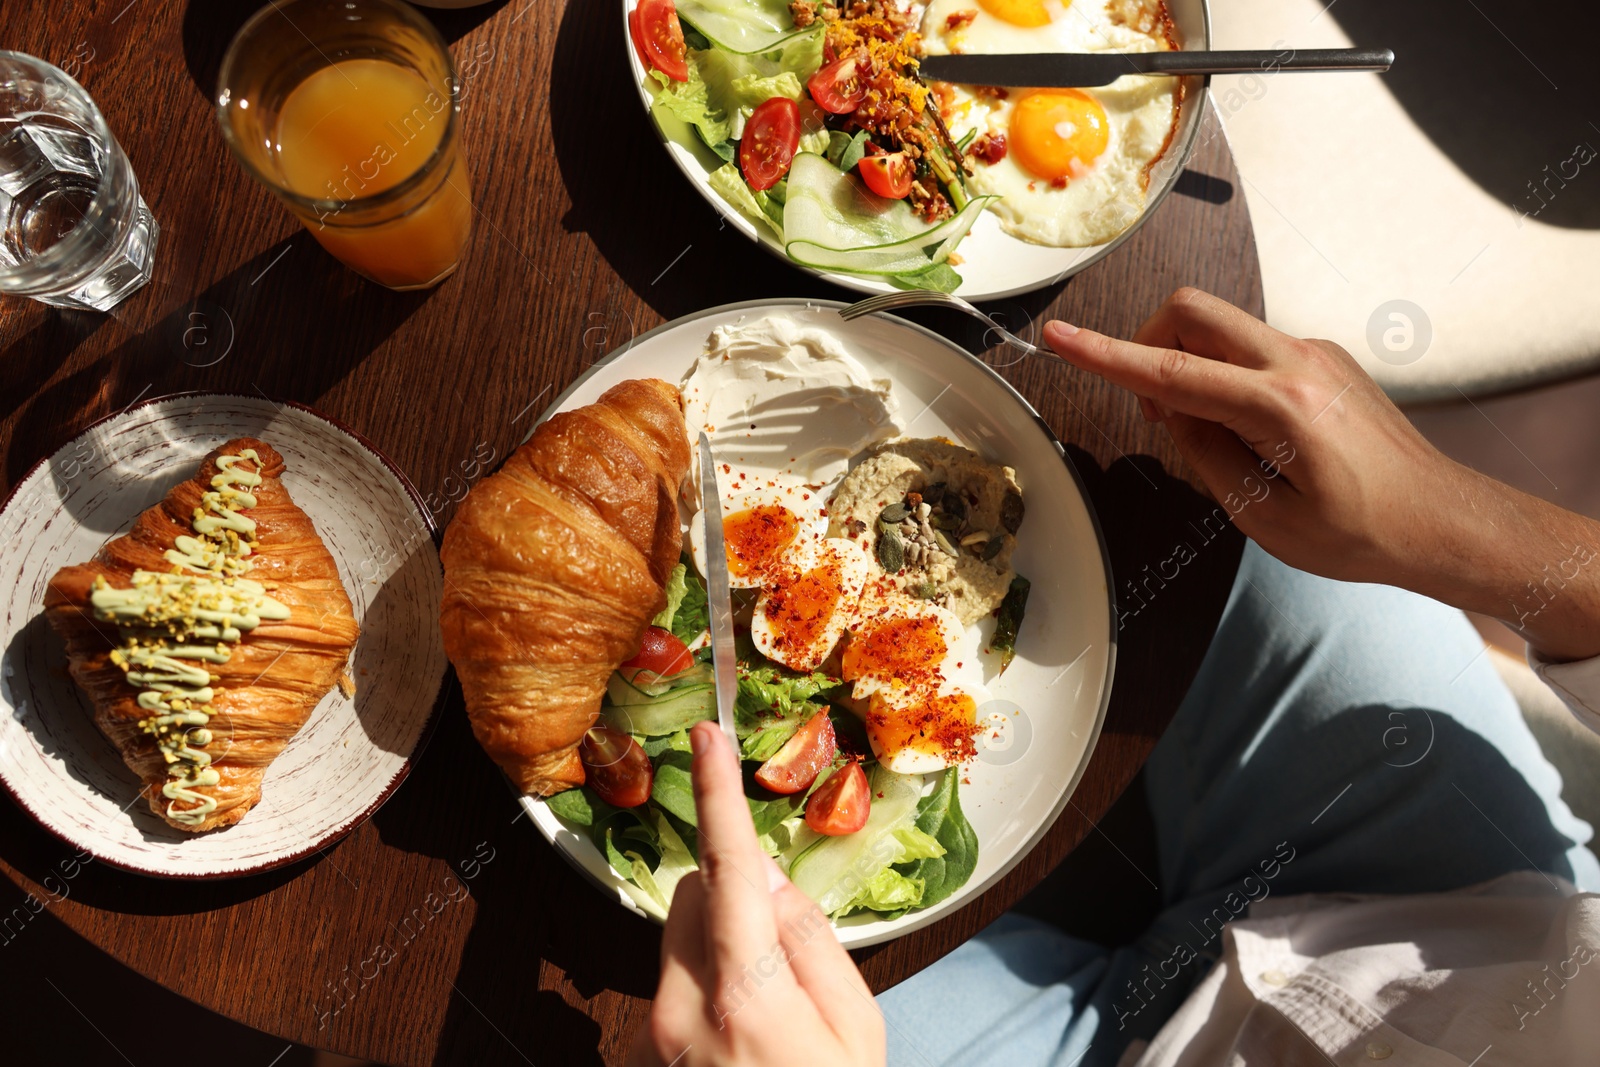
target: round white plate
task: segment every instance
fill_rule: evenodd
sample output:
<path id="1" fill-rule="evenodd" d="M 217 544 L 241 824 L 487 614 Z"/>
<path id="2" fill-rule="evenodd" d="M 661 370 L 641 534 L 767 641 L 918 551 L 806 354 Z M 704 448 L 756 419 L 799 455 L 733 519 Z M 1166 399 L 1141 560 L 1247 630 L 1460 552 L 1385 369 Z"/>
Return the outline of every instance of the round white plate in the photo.
<path id="1" fill-rule="evenodd" d="M 959 246 L 961 284 L 954 292 L 972 301 L 1005 299 L 1055 284 L 1101 260 L 1125 241 L 1155 213 L 1176 182 L 1195 146 L 1204 111 L 1209 77 L 1185 78 L 1185 95 L 1171 146 L 1151 170 L 1146 209 L 1133 226 L 1108 243 L 1080 248 L 1055 248 L 1027 242 L 1004 233 L 994 212 L 985 211 Z M 898 291 L 886 281 L 806 267 L 790 260 L 772 230 L 749 220 L 709 185 L 709 175 L 725 163 L 706 147 L 691 127 L 674 117 L 654 111 L 645 67 L 626 30 L 627 12 L 636 6 L 637 0 L 623 0 L 623 44 L 633 80 L 670 158 L 699 192 L 735 229 L 793 266 L 845 288 L 869 294 Z M 1210 50 L 1211 37 L 1209 0 L 1166 0 L 1179 39 L 1186 50 Z"/>
<path id="2" fill-rule="evenodd" d="M 606 389 L 628 378 L 655 377 L 678 383 L 689 372 L 714 327 L 777 312 L 831 330 L 876 378 L 889 378 L 911 437 L 947 436 L 1015 469 L 1028 506 L 1015 557 L 1015 569 L 1033 582 L 1015 660 L 1003 676 L 989 685 L 995 698 L 1017 708 L 1001 746 L 987 748 L 967 766 L 960 789 L 961 804 L 979 839 L 979 863 L 969 882 L 949 899 L 888 922 L 860 913 L 843 919 L 837 930 L 845 946 L 858 947 L 894 939 L 960 908 L 1002 878 L 1042 837 L 1066 805 L 1090 758 L 1109 697 L 1115 650 L 1110 567 L 1097 521 L 1061 445 L 1032 407 L 986 364 L 934 333 L 897 317 L 871 316 L 847 322 L 837 317 L 838 302 L 779 300 L 725 306 L 687 316 L 644 334 L 600 361 L 553 403 L 543 416 L 595 402 Z M 591 840 L 565 827 L 540 799 L 521 798 L 539 831 L 579 870 L 623 906 L 642 914 Z"/>
<path id="3" fill-rule="evenodd" d="M 411 486 L 393 465 L 353 433 L 307 408 L 243 396 L 188 394 L 145 402 L 90 427 L 19 481 L 0 517 L 0 692 L 0 784 L 47 829 L 103 862 L 138 873 L 175 878 L 219 878 L 258 872 L 292 862 L 327 847 L 372 814 L 407 776 L 411 757 L 429 727 L 447 665 L 437 624 L 443 577 L 427 516 Z M 350 666 L 357 688 L 353 701 L 334 688 L 266 772 L 261 802 L 235 826 L 195 836 L 174 829 L 150 811 L 139 795 L 139 782 L 92 722 L 92 706 L 68 676 L 64 645 L 48 624 L 41 607 L 47 584 L 59 568 L 88 560 L 178 482 L 189 479 L 208 451 L 238 435 L 264 438 L 285 457 L 283 482 L 333 554 L 362 630 Z"/>

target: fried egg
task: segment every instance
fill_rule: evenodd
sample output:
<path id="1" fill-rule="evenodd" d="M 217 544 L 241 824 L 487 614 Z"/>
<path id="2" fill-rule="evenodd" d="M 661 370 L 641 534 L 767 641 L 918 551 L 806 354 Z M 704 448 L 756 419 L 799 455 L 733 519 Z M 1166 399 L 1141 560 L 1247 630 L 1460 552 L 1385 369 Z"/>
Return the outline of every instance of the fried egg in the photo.
<path id="1" fill-rule="evenodd" d="M 798 671 L 814 671 L 822 665 L 855 619 L 863 591 L 871 572 L 870 559 L 856 543 L 839 537 L 794 541 L 764 573 L 760 593 L 752 612 L 750 633 L 757 650 L 773 661 Z"/>
<path id="2" fill-rule="evenodd" d="M 722 501 L 723 531 L 731 588 L 760 588 L 765 575 L 783 560 L 793 546 L 819 540 L 826 536 L 828 525 L 826 499 L 822 492 L 811 487 L 801 486 L 772 486 L 747 492 L 726 494 Z M 690 546 L 699 574 L 709 573 L 705 551 L 704 525 L 698 518 L 690 524 Z"/>
<path id="3" fill-rule="evenodd" d="M 1128 75 L 1107 86 L 1084 89 L 1012 89 L 951 85 L 938 91 L 942 115 L 956 140 L 973 134 L 973 172 L 967 183 L 973 194 L 1000 196 L 990 205 L 1005 232 L 1030 242 L 1059 247 L 1084 247 L 1108 242 L 1132 225 L 1144 210 L 1150 168 L 1164 153 L 1176 121 L 1179 82 L 1175 78 Z M 1128 52 L 1162 50 L 1169 46 L 1161 33 L 1158 4 L 1098 3 L 1094 0 L 931 0 L 923 19 L 924 44 L 926 53 Z"/>
<path id="4" fill-rule="evenodd" d="M 936 605 L 887 589 L 873 590 L 859 613 L 840 659 L 841 677 L 853 683 L 852 696 L 864 713 L 867 736 L 878 760 L 895 773 L 924 773 L 938 770 L 976 755 L 977 709 L 991 698 L 982 681 L 977 632 L 964 627 L 953 613 Z"/>

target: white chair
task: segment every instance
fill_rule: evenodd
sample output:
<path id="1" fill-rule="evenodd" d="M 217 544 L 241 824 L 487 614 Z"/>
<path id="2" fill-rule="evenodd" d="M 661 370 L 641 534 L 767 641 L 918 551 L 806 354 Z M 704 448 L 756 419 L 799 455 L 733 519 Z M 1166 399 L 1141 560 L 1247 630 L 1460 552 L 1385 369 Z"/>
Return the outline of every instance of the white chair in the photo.
<path id="1" fill-rule="evenodd" d="M 1214 78 L 1213 96 L 1235 154 L 1259 246 L 1268 321 L 1292 334 L 1330 338 L 1354 353 L 1398 402 L 1456 400 L 1571 377 L 1600 367 L 1600 127 L 1586 120 L 1600 75 L 1583 31 L 1588 9 L 1519 8 L 1510 1 L 1363 0 L 1212 0 L 1215 48 L 1391 46 L 1398 56 L 1390 75 L 1265 73 Z M 1552 51 L 1588 56 L 1580 62 L 1552 60 Z"/>

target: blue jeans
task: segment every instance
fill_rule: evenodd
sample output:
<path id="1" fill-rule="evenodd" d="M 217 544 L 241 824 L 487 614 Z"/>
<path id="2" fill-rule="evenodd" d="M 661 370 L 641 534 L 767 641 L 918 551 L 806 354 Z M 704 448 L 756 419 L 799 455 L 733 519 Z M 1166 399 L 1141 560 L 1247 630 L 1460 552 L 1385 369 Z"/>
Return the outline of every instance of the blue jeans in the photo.
<path id="1" fill-rule="evenodd" d="M 1191 689 L 1146 766 L 1147 792 L 1157 834 L 1164 910 L 1137 943 L 1116 949 L 1078 940 L 1036 920 L 1009 913 L 946 958 L 881 995 L 892 1065 L 989 1064 L 1076 1067 L 1115 1064 L 1130 1041 L 1154 1036 L 1220 954 L 1220 927 L 1265 896 L 1330 891 L 1409 893 L 1451 890 L 1527 868 L 1560 875 L 1585 890 L 1600 891 L 1600 864 L 1584 846 L 1592 832 L 1560 799 L 1560 777 L 1542 755 L 1468 621 L 1456 610 L 1395 588 L 1334 582 L 1290 569 L 1249 543 L 1217 633 Z"/>

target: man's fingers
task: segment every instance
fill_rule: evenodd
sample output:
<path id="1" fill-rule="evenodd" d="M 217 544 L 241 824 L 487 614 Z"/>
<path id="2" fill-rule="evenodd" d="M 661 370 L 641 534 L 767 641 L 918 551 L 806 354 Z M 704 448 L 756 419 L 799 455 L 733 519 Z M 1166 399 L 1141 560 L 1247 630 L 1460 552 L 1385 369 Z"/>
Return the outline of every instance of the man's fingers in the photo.
<path id="1" fill-rule="evenodd" d="M 676 965 L 691 973 L 704 972 L 706 964 L 706 940 L 705 931 L 706 893 L 704 881 L 699 872 L 691 872 L 680 880 L 674 891 L 669 914 L 662 934 L 661 963 L 663 982 L 670 966 Z"/>
<path id="2" fill-rule="evenodd" d="M 766 856 L 759 846 L 744 793 L 738 757 L 715 722 L 698 723 L 690 733 L 694 752 L 692 775 L 699 826 L 699 860 L 704 879 L 708 962 L 720 980 L 732 980 L 777 946 L 777 932 Z"/>
<path id="3" fill-rule="evenodd" d="M 1254 369 L 1264 368 L 1275 362 L 1275 354 L 1282 351 L 1286 336 L 1238 307 L 1199 289 L 1183 288 L 1170 296 L 1131 338 L 1135 343 L 1158 348 L 1176 349 Z"/>
<path id="4" fill-rule="evenodd" d="M 1259 458 L 1233 431 L 1214 423 L 1179 414 L 1165 421 L 1168 430 L 1183 457 L 1197 472 L 1215 500 L 1226 506 L 1230 496 L 1236 501 L 1262 499 L 1269 480 Z M 1239 507 L 1229 507 L 1230 514 L 1238 511 Z"/>
<path id="5" fill-rule="evenodd" d="M 774 896 L 779 923 L 779 936 L 789 967 L 822 1016 L 848 1045 L 864 1039 L 863 1029 L 882 1029 L 872 1021 L 879 1013 L 872 994 L 851 958 L 839 942 L 830 923 L 813 901 L 786 879 Z"/>
<path id="6" fill-rule="evenodd" d="M 1215 422 L 1226 423 L 1245 434 L 1258 422 L 1268 403 L 1258 372 L 1170 348 L 1156 348 L 1121 340 L 1053 321 L 1045 326 L 1044 340 L 1067 361 L 1123 387 L 1163 408 Z"/>

